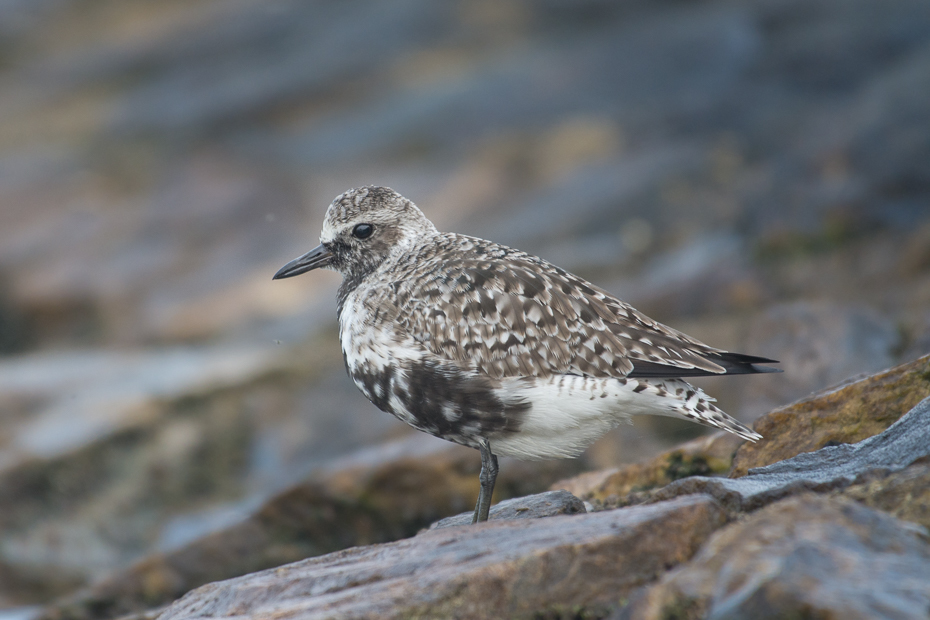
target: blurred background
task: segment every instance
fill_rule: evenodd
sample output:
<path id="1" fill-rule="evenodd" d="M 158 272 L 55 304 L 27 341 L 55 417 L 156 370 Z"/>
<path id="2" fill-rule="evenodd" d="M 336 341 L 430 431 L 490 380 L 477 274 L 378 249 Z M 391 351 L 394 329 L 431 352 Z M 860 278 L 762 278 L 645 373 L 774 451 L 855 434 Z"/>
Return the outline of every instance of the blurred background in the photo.
<path id="1" fill-rule="evenodd" d="M 277 283 L 270 277 L 282 264 L 316 245 L 324 211 L 335 195 L 361 184 L 386 184 L 416 202 L 440 229 L 482 236 L 535 253 L 597 283 L 653 317 L 718 347 L 780 359 L 785 374 L 698 381 L 727 411 L 748 423 L 768 410 L 855 375 L 887 367 L 930 351 L 930 9 L 927 0 L 622 0 L 279 0 L 0 0 L 0 603 L 9 618 L 34 616 L 34 606 L 68 594 L 149 554 L 169 551 L 246 518 L 271 496 L 346 458 L 362 459 L 389 444 L 446 449 L 369 405 L 344 374 L 335 328 L 336 273 L 320 272 Z M 705 429 L 657 418 L 616 430 L 561 472 L 631 463 Z"/>

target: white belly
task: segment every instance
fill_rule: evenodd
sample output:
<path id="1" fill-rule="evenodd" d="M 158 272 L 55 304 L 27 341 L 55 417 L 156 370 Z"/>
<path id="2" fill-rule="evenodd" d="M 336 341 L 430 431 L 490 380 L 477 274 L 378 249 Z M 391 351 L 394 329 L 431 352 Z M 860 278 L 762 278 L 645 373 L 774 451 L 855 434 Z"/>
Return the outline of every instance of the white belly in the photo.
<path id="1" fill-rule="evenodd" d="M 490 438 L 492 452 L 499 455 L 528 459 L 563 458 L 577 456 L 602 435 L 622 422 L 629 422 L 631 416 L 644 414 L 683 417 L 681 410 L 684 400 L 673 392 L 665 389 L 690 385 L 678 380 L 664 380 L 661 384 L 633 379 L 596 378 L 571 375 L 561 375 L 540 379 L 533 383 L 522 381 L 507 382 L 502 388 L 510 397 L 525 398 L 532 404 L 525 416 L 519 432 Z"/>

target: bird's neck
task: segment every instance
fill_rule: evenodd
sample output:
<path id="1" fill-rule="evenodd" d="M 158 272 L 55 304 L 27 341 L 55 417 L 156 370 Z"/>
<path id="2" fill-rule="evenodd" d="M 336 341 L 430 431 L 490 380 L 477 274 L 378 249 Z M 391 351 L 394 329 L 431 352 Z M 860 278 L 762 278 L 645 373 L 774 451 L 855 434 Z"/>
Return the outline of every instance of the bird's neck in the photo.
<path id="1" fill-rule="evenodd" d="M 337 292 L 337 316 L 341 317 L 347 299 L 362 283 L 367 276 L 374 271 L 374 269 L 367 271 L 362 271 L 347 273 L 343 274 L 343 280 Z"/>

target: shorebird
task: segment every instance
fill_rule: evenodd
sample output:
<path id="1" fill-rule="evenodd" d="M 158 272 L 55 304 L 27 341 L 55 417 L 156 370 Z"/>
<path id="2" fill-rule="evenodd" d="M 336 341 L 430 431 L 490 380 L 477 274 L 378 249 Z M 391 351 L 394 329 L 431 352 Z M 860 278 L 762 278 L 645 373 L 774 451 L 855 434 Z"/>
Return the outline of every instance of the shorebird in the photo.
<path id="1" fill-rule="evenodd" d="M 480 491 L 472 522 L 487 521 L 500 456 L 534 459 L 575 457 L 600 436 L 632 415 L 649 414 L 682 418 L 726 430 L 752 442 L 762 437 L 716 407 L 712 399 L 682 377 L 779 372 L 763 364 L 777 361 L 717 349 L 651 319 L 604 290 L 536 256 L 483 239 L 438 231 L 416 205 L 388 187 L 367 186 L 343 192 L 327 209 L 318 246 L 283 266 L 273 279 L 289 278 L 321 267 L 336 270 L 344 277 L 336 298 L 344 366 L 357 387 L 373 404 L 417 429 L 481 451 Z"/>

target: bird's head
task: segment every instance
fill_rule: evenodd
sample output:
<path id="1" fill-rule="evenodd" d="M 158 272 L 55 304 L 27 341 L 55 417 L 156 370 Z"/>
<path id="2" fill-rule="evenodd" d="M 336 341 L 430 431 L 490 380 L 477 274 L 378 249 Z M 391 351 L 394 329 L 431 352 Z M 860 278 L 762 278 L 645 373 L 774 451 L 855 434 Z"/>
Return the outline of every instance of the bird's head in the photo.
<path id="1" fill-rule="evenodd" d="M 409 251 L 425 238 L 437 233 L 434 226 L 413 203 L 390 188 L 373 186 L 350 189 L 336 198 L 327 209 L 320 239 L 320 245 L 309 252 L 289 262 L 276 273 L 273 279 L 292 277 L 317 268 L 329 268 L 341 272 L 344 277 L 366 275 L 390 258 Z"/>

